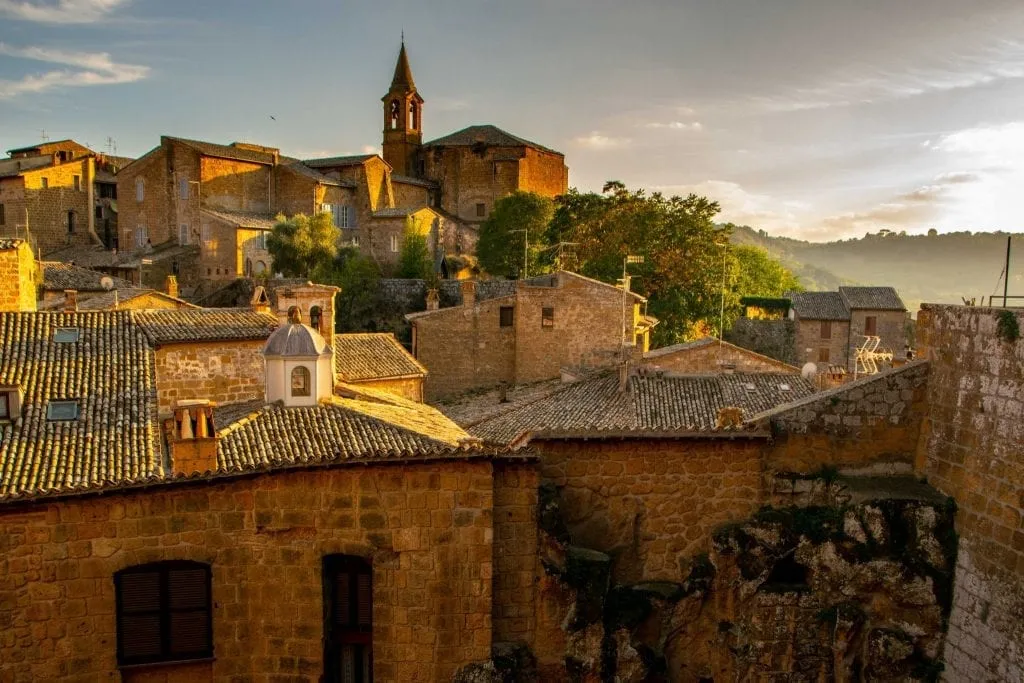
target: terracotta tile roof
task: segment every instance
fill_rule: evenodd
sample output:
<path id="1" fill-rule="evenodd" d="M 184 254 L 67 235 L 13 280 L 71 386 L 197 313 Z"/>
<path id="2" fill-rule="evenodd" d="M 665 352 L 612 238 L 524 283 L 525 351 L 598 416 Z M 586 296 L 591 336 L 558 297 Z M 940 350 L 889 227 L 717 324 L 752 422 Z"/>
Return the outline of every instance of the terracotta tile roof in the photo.
<path id="1" fill-rule="evenodd" d="M 894 288 L 886 286 L 841 286 L 838 291 L 850 309 L 884 310 L 905 311 L 905 306 Z"/>
<path id="2" fill-rule="evenodd" d="M 537 401 L 478 423 L 469 431 L 489 443 L 511 445 L 522 443 L 531 438 L 599 438 L 608 437 L 645 438 L 721 434 L 716 427 L 718 412 L 723 407 L 741 407 L 746 415 L 752 415 L 809 395 L 814 391 L 812 384 L 801 377 L 754 373 L 689 376 L 640 373 L 631 377 L 628 390 L 620 391 L 617 371 L 571 384 Z"/>
<path id="3" fill-rule="evenodd" d="M 389 378 L 426 375 L 427 371 L 401 344 L 392 333 L 359 333 L 334 335 L 334 344 L 335 373 L 344 381 L 357 381 L 381 378 Z"/>
<path id="4" fill-rule="evenodd" d="M 405 217 L 417 211 L 419 209 L 407 208 L 399 208 L 390 207 L 379 209 L 373 213 L 373 217 L 382 218 Z"/>
<path id="5" fill-rule="evenodd" d="M 210 209 L 202 208 L 201 213 L 217 218 L 238 227 L 271 230 L 278 222 L 274 215 L 258 213 Z"/>
<path id="6" fill-rule="evenodd" d="M 0 498 L 20 494 L 100 485 L 104 483 L 162 474 L 156 411 L 153 357 L 145 336 L 128 312 L 92 312 L 88 313 L 0 313 L 0 385 L 18 386 L 25 393 L 20 422 L 0 423 Z M 47 405 L 51 400 L 76 399 L 81 409 L 78 419 L 70 421 L 47 421 Z M 53 340 L 53 330 L 59 327 L 77 327 L 80 336 L 78 342 L 58 343 Z"/>
<path id="7" fill-rule="evenodd" d="M 108 276 L 104 273 L 59 261 L 43 261 L 39 264 L 43 266 L 43 278 L 42 289 L 49 291 L 62 291 L 68 289 L 72 289 L 82 292 L 104 292 L 109 291 L 101 285 L 101 279 Z M 127 289 L 133 287 L 132 283 L 121 278 L 111 278 L 114 289 Z"/>
<path id="8" fill-rule="evenodd" d="M 129 268 L 128 263 L 135 258 L 128 252 L 116 252 L 97 245 L 90 246 L 72 246 L 59 249 L 46 254 L 46 262 L 60 262 L 67 263 L 88 269 L 102 267 L 118 267 Z"/>
<path id="9" fill-rule="evenodd" d="M 338 461 L 372 461 L 398 459 L 413 459 L 457 455 L 464 457 L 479 449 L 478 442 L 434 409 L 421 404 L 399 405 L 334 397 L 331 401 L 314 407 L 286 408 L 275 405 L 265 406 L 219 430 L 219 466 L 225 470 Z"/>
<path id="10" fill-rule="evenodd" d="M 378 156 L 375 154 L 363 154 L 359 155 L 355 155 L 308 159 L 302 160 L 302 163 L 311 168 L 319 168 L 343 166 L 360 165 L 369 159 Z"/>
<path id="11" fill-rule="evenodd" d="M 434 181 L 393 173 L 390 176 L 392 182 L 421 186 L 427 188 L 437 188 L 439 184 Z"/>
<path id="12" fill-rule="evenodd" d="M 344 181 L 327 176 L 304 164 L 301 160 L 290 157 L 281 157 L 282 166 L 286 169 L 315 181 L 322 184 L 345 187 L 355 187 L 355 183 L 350 181 Z"/>
<path id="13" fill-rule="evenodd" d="M 203 155 L 221 158 L 271 165 L 276 161 L 272 153 L 203 141 L 193 140 L 169 136 L 163 136 L 164 139 L 176 142 L 189 147 Z"/>
<path id="14" fill-rule="evenodd" d="M 808 320 L 850 320 L 850 313 L 845 302 L 839 292 L 797 292 L 786 294 L 792 300 L 792 307 L 798 318 Z"/>
<path id="15" fill-rule="evenodd" d="M 434 140 L 424 143 L 423 147 L 440 146 L 471 146 L 482 143 L 489 146 L 516 147 L 524 146 L 534 148 L 541 151 L 564 156 L 557 151 L 511 134 L 493 125 L 486 124 L 471 126 Z"/>
<path id="16" fill-rule="evenodd" d="M 36 144 L 7 150 L 8 154 L 22 153 L 39 149 L 45 145 L 55 145 L 68 142 L 76 142 L 72 139 L 60 139 L 62 140 L 40 142 Z"/>
<path id="17" fill-rule="evenodd" d="M 210 341 L 251 340 L 266 339 L 279 324 L 278 318 L 268 313 L 260 313 L 247 309 L 189 309 L 134 311 L 136 322 L 153 345 Z"/>

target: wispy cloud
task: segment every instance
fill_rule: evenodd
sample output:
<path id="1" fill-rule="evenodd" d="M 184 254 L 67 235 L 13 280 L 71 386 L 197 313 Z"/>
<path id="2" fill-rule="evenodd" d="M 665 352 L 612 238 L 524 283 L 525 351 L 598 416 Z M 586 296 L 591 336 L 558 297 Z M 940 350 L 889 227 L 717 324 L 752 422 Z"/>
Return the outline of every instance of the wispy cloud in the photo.
<path id="1" fill-rule="evenodd" d="M 628 138 L 610 136 L 594 131 L 588 135 L 575 138 L 573 141 L 578 146 L 594 150 L 605 150 L 625 147 L 632 141 Z"/>
<path id="2" fill-rule="evenodd" d="M 754 105 L 765 110 L 781 112 L 810 110 L 840 107 L 904 99 L 934 93 L 973 88 L 1004 81 L 1024 78 L 1024 42 L 1014 39 L 1001 39 L 994 37 L 983 47 L 974 51 L 962 51 L 958 54 L 945 53 L 942 58 L 916 63 L 912 61 L 903 65 L 889 65 L 885 67 L 862 64 L 829 74 L 817 85 L 795 88 L 772 96 L 756 96 L 750 99 Z"/>
<path id="3" fill-rule="evenodd" d="M 117 63 L 113 61 L 108 53 L 75 52 L 36 47 L 17 48 L 0 43 L 0 54 L 22 59 L 63 65 L 70 68 L 53 70 L 38 74 L 29 74 L 18 80 L 0 80 L 0 99 L 7 99 L 30 93 L 37 93 L 61 87 L 80 87 L 129 83 L 145 79 L 151 71 L 147 66 Z"/>
<path id="4" fill-rule="evenodd" d="M 801 202 L 781 199 L 764 194 L 749 191 L 736 182 L 719 180 L 708 180 L 696 184 L 655 186 L 651 189 L 667 194 L 675 194 L 683 196 L 692 193 L 707 197 L 718 202 L 722 210 L 718 220 L 764 229 L 775 234 L 792 234 L 801 223 L 802 215 L 808 207 Z"/>
<path id="5" fill-rule="evenodd" d="M 650 129 L 664 129 L 680 131 L 691 131 L 698 132 L 703 130 L 703 125 L 698 121 L 689 122 L 679 121 L 671 121 L 667 122 L 651 122 L 644 124 L 644 127 Z"/>
<path id="6" fill-rule="evenodd" d="M 105 18 L 121 6 L 128 4 L 132 0 L 45 0 L 41 1 L 21 0 L 0 0 L 0 15 L 26 21 L 60 24 L 80 24 L 93 23 Z"/>

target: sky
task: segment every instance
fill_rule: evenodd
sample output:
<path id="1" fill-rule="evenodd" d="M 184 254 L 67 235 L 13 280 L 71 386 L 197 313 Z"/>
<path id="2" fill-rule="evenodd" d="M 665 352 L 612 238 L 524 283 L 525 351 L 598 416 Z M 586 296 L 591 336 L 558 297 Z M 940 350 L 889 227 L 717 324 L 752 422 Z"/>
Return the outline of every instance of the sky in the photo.
<path id="1" fill-rule="evenodd" d="M 783 235 L 818 241 L 853 237 L 884 228 L 912 233 L 993 230 L 1022 232 L 1024 173 L 1024 2 L 1015 0 L 432 0 L 0 0 L 0 150 L 69 137 L 100 151 L 135 157 L 156 146 L 162 134 L 228 143 L 239 139 L 279 147 L 284 154 L 303 158 L 380 151 L 383 110 L 380 100 L 390 83 L 402 31 L 424 108 L 425 137 L 431 139 L 473 124 L 489 123 L 565 153 L 572 187 L 599 192 L 606 179 L 669 194 L 701 193 L 721 203 L 721 219 Z"/>

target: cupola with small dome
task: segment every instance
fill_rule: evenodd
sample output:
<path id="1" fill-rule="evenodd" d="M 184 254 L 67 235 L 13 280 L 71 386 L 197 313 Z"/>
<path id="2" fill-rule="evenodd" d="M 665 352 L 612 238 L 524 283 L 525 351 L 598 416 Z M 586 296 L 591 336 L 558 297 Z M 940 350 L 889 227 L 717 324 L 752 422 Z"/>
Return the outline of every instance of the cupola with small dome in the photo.
<path id="1" fill-rule="evenodd" d="M 289 315 L 288 323 L 275 330 L 267 340 L 263 350 L 266 369 L 266 398 L 268 402 L 280 401 L 287 407 L 312 406 L 333 395 L 333 351 L 318 331 L 302 323 L 298 309 L 293 309 Z"/>

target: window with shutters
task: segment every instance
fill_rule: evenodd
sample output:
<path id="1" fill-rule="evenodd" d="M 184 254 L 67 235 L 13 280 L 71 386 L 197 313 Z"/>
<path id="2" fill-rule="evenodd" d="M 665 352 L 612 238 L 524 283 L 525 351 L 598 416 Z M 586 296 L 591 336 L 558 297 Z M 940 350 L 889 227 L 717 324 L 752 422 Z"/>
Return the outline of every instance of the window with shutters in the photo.
<path id="1" fill-rule="evenodd" d="M 117 629 L 117 658 L 120 665 L 144 664 L 209 658 L 213 656 L 211 594 L 211 574 L 209 565 L 190 561 L 169 561 L 130 567 L 115 574 Z"/>
<path id="2" fill-rule="evenodd" d="M 362 558 L 343 555 L 329 555 L 323 559 L 325 668 L 323 680 L 329 683 L 372 683 L 372 568 L 368 561 Z"/>
<path id="3" fill-rule="evenodd" d="M 866 316 L 865 319 L 864 334 L 867 336 L 877 336 L 877 316 Z"/>
<path id="4" fill-rule="evenodd" d="M 824 347 L 819 349 L 818 356 L 818 362 L 824 363 L 828 363 L 830 360 L 830 348 Z"/>
<path id="5" fill-rule="evenodd" d="M 822 340 L 826 340 L 831 339 L 831 327 L 832 325 L 831 321 L 821 321 L 820 337 Z"/>
<path id="6" fill-rule="evenodd" d="M 514 306 L 501 306 L 499 309 L 499 323 L 500 327 L 512 327 L 514 323 Z"/>

